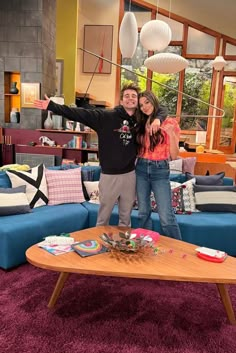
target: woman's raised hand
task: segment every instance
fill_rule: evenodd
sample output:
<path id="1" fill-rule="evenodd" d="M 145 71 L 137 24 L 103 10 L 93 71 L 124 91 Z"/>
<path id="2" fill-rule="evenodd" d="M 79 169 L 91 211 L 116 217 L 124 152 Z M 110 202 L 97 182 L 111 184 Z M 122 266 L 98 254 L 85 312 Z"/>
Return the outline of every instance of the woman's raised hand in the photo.
<path id="1" fill-rule="evenodd" d="M 47 110 L 48 105 L 50 101 L 49 97 L 45 94 L 45 100 L 35 100 L 34 103 L 34 107 L 38 109 L 45 110 Z"/>

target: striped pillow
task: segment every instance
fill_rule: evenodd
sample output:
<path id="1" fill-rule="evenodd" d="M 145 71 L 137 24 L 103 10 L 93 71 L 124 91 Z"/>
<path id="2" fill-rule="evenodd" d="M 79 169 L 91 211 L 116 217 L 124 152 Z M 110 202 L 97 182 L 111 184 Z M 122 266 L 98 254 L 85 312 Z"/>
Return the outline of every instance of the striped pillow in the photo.
<path id="1" fill-rule="evenodd" d="M 18 186 L 20 187 L 12 188 L 0 188 L 0 216 L 3 216 L 17 214 L 27 213 L 31 211 L 28 200 L 25 193 L 26 189 L 26 186 Z"/>
<path id="2" fill-rule="evenodd" d="M 76 169 L 62 170 L 52 170 L 46 169 L 46 177 L 48 189 L 48 198 L 49 200 L 48 205 L 55 205 L 69 203 L 80 203 L 85 201 L 82 188 L 81 173 L 81 168 L 74 168 Z"/>
<path id="3" fill-rule="evenodd" d="M 201 211 L 214 212 L 231 212 L 236 213 L 236 186 L 221 186 L 199 185 L 194 185 L 195 200 L 196 208 Z"/>

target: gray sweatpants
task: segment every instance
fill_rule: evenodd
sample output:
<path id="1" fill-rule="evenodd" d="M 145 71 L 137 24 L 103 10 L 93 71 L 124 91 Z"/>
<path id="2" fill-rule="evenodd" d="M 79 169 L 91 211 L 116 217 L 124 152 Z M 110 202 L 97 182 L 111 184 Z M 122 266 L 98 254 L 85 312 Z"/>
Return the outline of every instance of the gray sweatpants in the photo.
<path id="1" fill-rule="evenodd" d="M 135 200 L 136 190 L 136 178 L 135 171 L 131 171 L 131 172 L 123 174 L 116 175 L 112 175 L 106 174 L 101 173 L 99 184 L 99 193 L 100 207 L 98 213 L 97 222 L 97 226 L 102 225 L 108 225 L 113 207 L 114 207 L 115 203 L 118 203 L 119 215 L 119 226 L 131 226 L 130 217 L 133 205 Z"/>

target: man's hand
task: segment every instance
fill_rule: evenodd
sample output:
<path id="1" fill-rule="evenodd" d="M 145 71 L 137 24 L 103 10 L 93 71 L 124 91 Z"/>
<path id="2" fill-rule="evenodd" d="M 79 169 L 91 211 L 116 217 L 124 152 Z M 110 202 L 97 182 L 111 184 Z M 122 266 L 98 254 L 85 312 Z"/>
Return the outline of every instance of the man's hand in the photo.
<path id="1" fill-rule="evenodd" d="M 160 118 L 159 120 L 158 118 L 154 120 L 150 126 L 150 134 L 151 136 L 155 134 L 160 128 Z"/>
<path id="2" fill-rule="evenodd" d="M 38 109 L 45 110 L 47 110 L 48 105 L 50 101 L 49 97 L 45 94 L 45 100 L 35 100 L 34 103 L 34 107 Z"/>

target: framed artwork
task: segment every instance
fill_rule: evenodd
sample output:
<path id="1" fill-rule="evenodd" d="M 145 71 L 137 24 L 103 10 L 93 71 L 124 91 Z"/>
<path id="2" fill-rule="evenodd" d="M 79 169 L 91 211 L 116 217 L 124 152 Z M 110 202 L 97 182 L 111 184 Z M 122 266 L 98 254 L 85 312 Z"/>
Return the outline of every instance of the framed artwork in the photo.
<path id="1" fill-rule="evenodd" d="M 84 25 L 84 49 L 85 49 L 91 52 L 107 59 L 111 61 L 112 59 L 112 53 L 113 31 L 113 25 Z M 90 54 L 83 52 L 83 72 L 86 73 L 109 74 L 111 73 L 111 64 L 108 62 Z"/>
<path id="2" fill-rule="evenodd" d="M 60 96 L 61 95 L 63 94 L 63 83 L 64 65 L 64 60 L 62 59 L 57 59 L 56 62 L 56 83 L 55 94 Z"/>
<path id="3" fill-rule="evenodd" d="M 34 106 L 33 104 L 35 99 L 40 99 L 40 83 L 21 83 L 21 107 L 26 108 L 34 108 Z"/>

